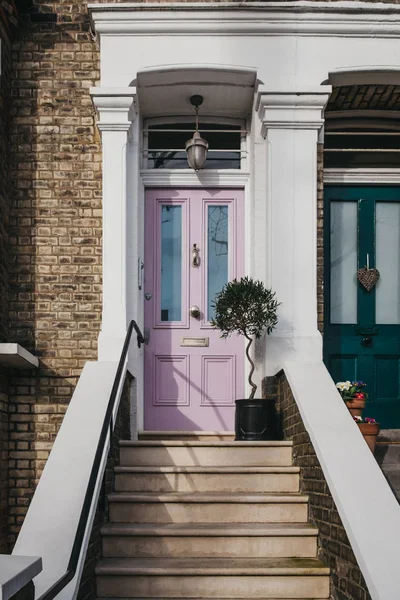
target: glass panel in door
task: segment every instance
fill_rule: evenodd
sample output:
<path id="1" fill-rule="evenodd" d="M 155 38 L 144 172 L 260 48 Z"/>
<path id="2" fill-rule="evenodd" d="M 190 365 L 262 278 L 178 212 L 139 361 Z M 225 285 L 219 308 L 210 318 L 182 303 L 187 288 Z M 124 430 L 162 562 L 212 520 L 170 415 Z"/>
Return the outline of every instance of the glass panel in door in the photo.
<path id="1" fill-rule="evenodd" d="M 177 205 L 163 204 L 161 207 L 161 212 L 160 216 L 161 222 L 161 313 L 160 318 L 162 322 L 181 321 L 182 315 L 182 206 Z"/>
<path id="2" fill-rule="evenodd" d="M 376 324 L 400 324 L 400 203 L 390 202 L 376 202 L 376 264 L 379 265 L 380 279 L 379 284 L 376 288 Z"/>
<path id="3" fill-rule="evenodd" d="M 357 280 L 356 276 L 357 266 L 357 202 L 332 201 L 331 205 L 330 242 L 331 303 L 330 307 L 331 323 L 357 323 Z"/>
<path id="4" fill-rule="evenodd" d="M 228 255 L 229 251 L 228 230 L 228 215 L 229 207 L 221 205 L 208 205 L 207 218 L 207 299 L 207 318 L 210 322 L 214 315 L 213 303 L 217 294 L 221 291 L 222 287 L 228 282 Z"/>

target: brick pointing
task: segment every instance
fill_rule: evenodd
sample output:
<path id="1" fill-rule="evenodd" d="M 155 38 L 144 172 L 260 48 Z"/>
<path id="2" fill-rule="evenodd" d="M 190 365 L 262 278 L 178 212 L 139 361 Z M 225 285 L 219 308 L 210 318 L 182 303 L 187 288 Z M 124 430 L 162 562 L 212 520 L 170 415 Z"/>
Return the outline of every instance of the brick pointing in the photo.
<path id="1" fill-rule="evenodd" d="M 2 375 L 0 378 L 0 554 L 8 553 L 8 466 L 8 397 L 4 390 L 7 386 Z"/>
<path id="2" fill-rule="evenodd" d="M 16 373 L 10 378 L 10 521 L 9 525 L 10 543 L 14 542 L 84 363 L 97 358 L 97 344 L 101 315 L 101 242 L 102 220 L 101 193 L 101 147 L 88 88 L 97 84 L 99 77 L 99 52 L 90 32 L 86 0 L 34 2 L 19 3 L 26 8 L 21 15 L 21 26 L 12 48 L 11 162 L 9 172 L 12 184 L 9 231 L 10 235 L 9 284 L 9 340 L 20 343 L 40 357 L 40 368 L 34 372 Z"/>
<path id="3" fill-rule="evenodd" d="M 0 343 L 9 341 L 8 328 L 8 285 L 9 239 L 8 235 L 9 223 L 10 180 L 9 175 L 9 147 L 10 139 L 9 135 L 11 72 L 11 37 L 13 25 L 16 21 L 16 11 L 12 2 L 0 2 L 1 75 L 0 80 Z M 8 542 L 8 417 L 9 412 L 8 399 L 8 384 L 6 370 L 0 367 L 0 553 L 7 553 L 9 549 Z"/>
<path id="4" fill-rule="evenodd" d="M 269 377 L 264 379 L 263 394 L 278 394 L 277 411 L 283 439 L 293 440 L 295 464 L 301 468 L 300 479 L 300 490 L 309 496 L 309 521 L 319 530 L 318 545 L 318 557 L 326 565 L 331 568 L 331 600 L 372 600 L 358 565 L 317 457 L 303 423 L 291 390 L 284 373 L 280 372 L 276 377 Z"/>

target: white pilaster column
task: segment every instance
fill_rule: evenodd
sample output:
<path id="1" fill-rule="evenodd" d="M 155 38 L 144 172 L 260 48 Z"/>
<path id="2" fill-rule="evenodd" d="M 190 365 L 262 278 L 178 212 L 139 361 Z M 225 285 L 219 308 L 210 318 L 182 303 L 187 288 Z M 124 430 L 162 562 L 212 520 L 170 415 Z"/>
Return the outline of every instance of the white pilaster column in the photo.
<path id="1" fill-rule="evenodd" d="M 135 116 L 135 108 L 136 88 L 91 88 L 91 96 L 99 117 L 97 125 L 101 133 L 102 147 L 103 190 L 102 194 L 103 226 L 103 302 L 102 321 L 98 352 L 99 360 L 118 360 L 127 327 L 127 235 L 127 181 L 126 164 L 128 133 Z"/>
<path id="2" fill-rule="evenodd" d="M 270 221 L 268 228 L 268 260 L 269 283 L 282 304 L 279 310 L 279 322 L 276 331 L 267 341 L 267 371 L 272 371 L 285 360 L 319 361 L 322 357 L 322 341 L 317 326 L 317 147 L 318 133 L 324 123 L 323 112 L 331 90 L 330 85 L 291 91 L 278 91 L 262 86 L 258 90 L 257 109 L 262 125 L 261 134 L 267 141 L 267 198 Z"/>

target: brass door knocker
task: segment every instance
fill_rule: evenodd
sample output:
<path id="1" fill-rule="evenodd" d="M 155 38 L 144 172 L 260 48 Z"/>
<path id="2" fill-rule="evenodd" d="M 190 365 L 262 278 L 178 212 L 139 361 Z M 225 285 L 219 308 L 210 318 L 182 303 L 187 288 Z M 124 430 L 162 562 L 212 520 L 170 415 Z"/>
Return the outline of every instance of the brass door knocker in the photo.
<path id="1" fill-rule="evenodd" d="M 199 267 L 200 265 L 199 249 L 197 248 L 197 244 L 195 243 L 193 244 L 192 253 L 192 266 L 195 267 Z"/>

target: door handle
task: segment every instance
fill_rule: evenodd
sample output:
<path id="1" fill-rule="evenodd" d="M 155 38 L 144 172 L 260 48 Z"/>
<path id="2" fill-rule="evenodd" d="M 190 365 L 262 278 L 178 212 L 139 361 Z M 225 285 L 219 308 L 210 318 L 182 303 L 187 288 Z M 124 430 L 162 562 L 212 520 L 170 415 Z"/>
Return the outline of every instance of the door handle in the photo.
<path id="1" fill-rule="evenodd" d="M 196 319 L 200 317 L 200 310 L 198 306 L 194 305 L 190 307 L 190 314 L 193 318 L 197 318 Z"/>
<path id="2" fill-rule="evenodd" d="M 372 337 L 367 336 L 369 337 L 364 337 L 361 342 L 361 345 L 365 347 L 369 347 L 372 346 L 372 341 L 373 343 Z"/>

